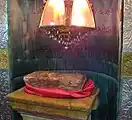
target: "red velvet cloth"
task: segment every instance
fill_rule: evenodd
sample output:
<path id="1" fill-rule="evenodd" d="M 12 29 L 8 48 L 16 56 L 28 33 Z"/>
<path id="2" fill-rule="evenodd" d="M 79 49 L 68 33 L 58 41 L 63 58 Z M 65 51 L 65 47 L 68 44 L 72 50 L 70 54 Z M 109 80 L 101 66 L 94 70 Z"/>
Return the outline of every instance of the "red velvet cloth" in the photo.
<path id="1" fill-rule="evenodd" d="M 27 83 L 26 84 L 25 88 L 24 86 L 24 91 L 29 94 L 31 94 L 44 97 L 60 98 L 81 98 L 89 96 L 93 91 L 95 88 L 95 86 L 93 80 L 88 80 L 86 84 L 84 85 L 83 89 L 78 91 L 75 91 L 71 90 L 73 91 L 68 91 L 57 88 L 40 88 L 34 87 L 30 85 Z"/>

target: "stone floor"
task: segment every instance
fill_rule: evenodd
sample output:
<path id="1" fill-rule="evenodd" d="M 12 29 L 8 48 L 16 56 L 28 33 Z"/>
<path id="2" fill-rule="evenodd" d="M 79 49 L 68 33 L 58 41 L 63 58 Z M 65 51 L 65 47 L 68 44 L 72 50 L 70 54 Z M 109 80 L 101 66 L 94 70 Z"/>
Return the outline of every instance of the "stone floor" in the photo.
<path id="1" fill-rule="evenodd" d="M 121 106 L 119 120 L 131 120 L 132 118 L 132 93 L 131 95 L 132 91 L 132 79 L 126 78 L 125 77 L 122 81 L 121 98 L 122 98 L 121 102 Z M 1 69 L 0 72 L 0 120 L 11 120 L 11 111 L 9 107 L 8 108 L 8 103 L 6 99 L 6 95 L 8 94 L 10 90 L 9 83 L 8 71 L 5 69 Z"/>

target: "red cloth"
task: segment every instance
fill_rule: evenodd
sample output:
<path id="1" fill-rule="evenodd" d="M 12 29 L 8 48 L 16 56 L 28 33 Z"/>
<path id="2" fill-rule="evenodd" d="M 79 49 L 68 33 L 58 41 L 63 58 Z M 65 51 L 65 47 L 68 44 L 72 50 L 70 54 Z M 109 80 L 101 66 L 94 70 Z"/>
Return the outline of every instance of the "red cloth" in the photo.
<path id="1" fill-rule="evenodd" d="M 92 80 L 88 80 L 86 84 L 85 84 L 83 89 L 78 91 L 75 91 L 71 90 L 73 91 L 68 91 L 57 88 L 40 88 L 34 87 L 30 85 L 27 83 L 26 84 L 25 88 L 24 86 L 24 91 L 29 94 L 31 94 L 44 97 L 60 98 L 80 98 L 89 96 L 93 91 L 95 88 L 94 82 Z"/>

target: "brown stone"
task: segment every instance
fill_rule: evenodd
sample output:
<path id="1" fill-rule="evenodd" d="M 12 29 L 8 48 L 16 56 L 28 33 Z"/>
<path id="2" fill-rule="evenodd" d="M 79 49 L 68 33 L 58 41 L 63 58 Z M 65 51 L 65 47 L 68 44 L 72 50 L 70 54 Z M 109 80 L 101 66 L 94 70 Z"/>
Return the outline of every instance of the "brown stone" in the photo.
<path id="1" fill-rule="evenodd" d="M 85 83 L 86 79 L 86 77 L 84 75 L 76 73 L 59 73 L 47 71 L 37 71 L 35 72 L 34 72 L 24 76 L 24 80 L 33 87 L 42 88 L 60 88 L 66 90 L 81 90 L 83 87 Z"/>

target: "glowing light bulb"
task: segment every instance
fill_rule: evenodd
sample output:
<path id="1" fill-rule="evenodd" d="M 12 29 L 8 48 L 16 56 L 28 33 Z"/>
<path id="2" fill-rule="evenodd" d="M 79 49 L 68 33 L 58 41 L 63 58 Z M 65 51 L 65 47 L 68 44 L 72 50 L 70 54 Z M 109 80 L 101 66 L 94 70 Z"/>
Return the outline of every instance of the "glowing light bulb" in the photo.
<path id="1" fill-rule="evenodd" d="M 51 20 L 50 25 L 54 25 L 56 24 L 52 21 Z"/>

